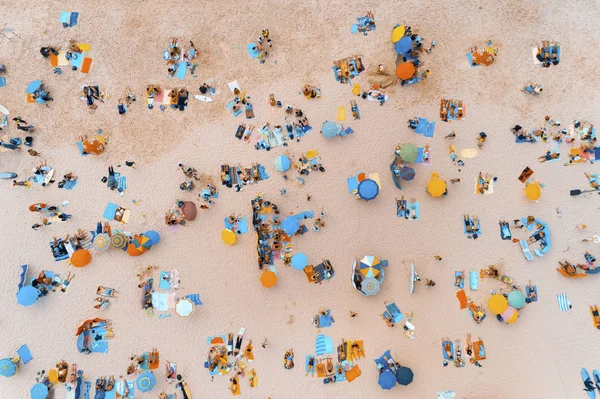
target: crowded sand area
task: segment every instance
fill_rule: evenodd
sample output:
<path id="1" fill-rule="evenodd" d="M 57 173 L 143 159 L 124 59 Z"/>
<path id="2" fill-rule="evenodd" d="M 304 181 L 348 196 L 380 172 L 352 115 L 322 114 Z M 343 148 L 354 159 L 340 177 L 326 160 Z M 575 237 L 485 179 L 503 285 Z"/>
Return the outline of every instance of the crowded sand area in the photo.
<path id="1" fill-rule="evenodd" d="M 231 374 L 210 376 L 204 365 L 209 348 L 207 337 L 245 329 L 245 340 L 253 340 L 258 387 L 252 388 L 240 377 L 241 398 L 435 398 L 438 391 L 454 390 L 457 398 L 584 398 L 581 368 L 600 368 L 596 349 L 600 342 L 587 308 L 600 302 L 596 276 L 569 280 L 555 270 L 561 260 L 579 261 L 585 251 L 599 255 L 600 245 L 581 240 L 600 232 L 598 193 L 570 197 L 569 190 L 589 187 L 584 173 L 600 173 L 597 163 L 562 166 L 569 159 L 565 143 L 561 162 L 538 163 L 548 147 L 547 143 L 517 144 L 510 128 L 518 124 L 530 131 L 549 115 L 566 127 L 576 120 L 595 122 L 598 115 L 600 38 L 592 23 L 600 18 L 596 2 L 516 2 L 474 1 L 439 4 L 435 2 L 252 2 L 220 1 L 171 3 L 159 1 L 45 2 L 2 0 L 0 22 L 19 36 L 0 37 L 0 63 L 6 65 L 6 87 L 0 87 L 0 103 L 10 111 L 9 126 L 1 135 L 16 131 L 11 118 L 19 116 L 35 126 L 33 148 L 42 155 L 36 159 L 26 150 L 0 152 L 0 172 L 16 172 L 23 181 L 42 160 L 55 168 L 57 181 L 69 171 L 78 176 L 78 185 L 68 192 L 55 184 L 13 187 L 11 180 L 0 180 L 2 204 L 0 251 L 3 255 L 0 283 L 0 357 L 8 357 L 26 343 L 34 358 L 13 377 L 0 380 L 0 398 L 28 398 L 38 371 L 53 368 L 61 360 L 76 364 L 93 384 L 99 376 L 124 376 L 132 355 L 158 348 L 162 361 L 175 361 L 194 398 L 228 398 Z M 272 289 L 261 287 L 251 202 L 258 194 L 279 206 L 282 214 L 325 210 L 324 227 L 292 238 L 293 252 L 304 252 L 312 265 L 329 259 L 336 276 L 319 284 L 308 284 L 305 274 L 276 260 L 278 282 Z M 384 105 L 353 96 L 351 84 L 339 84 L 332 74 L 333 61 L 360 54 L 368 73 L 381 64 L 392 74 L 396 68 L 392 31 L 397 24 L 411 26 L 434 49 L 420 58 L 431 76 L 417 84 L 388 87 Z M 530 280 L 537 286 L 539 301 L 527 305 L 514 324 L 499 323 L 491 312 L 480 325 L 458 304 L 454 283 L 456 270 L 476 271 L 497 263 L 523 290 Z M 108 201 L 132 210 L 127 226 L 112 221 L 110 226 L 133 232 L 159 231 L 161 242 L 139 258 L 116 250 L 94 252 L 89 266 L 76 269 L 66 261 L 54 262 L 48 242 L 100 223 Z M 202 303 L 189 318 L 147 316 L 137 274 L 150 265 L 179 272 L 181 291 L 200 294 Z M 305 372 L 305 355 L 314 354 L 317 333 L 331 337 L 336 345 L 343 339 L 364 340 L 365 357 L 355 362 L 363 373 L 356 381 L 326 384 Z M 269 106 L 270 93 L 284 104 L 302 109 L 314 130 L 297 141 L 264 152 L 233 136 L 238 125 L 283 124 L 284 110 Z M 201 203 L 196 193 L 179 190 L 183 177 L 179 162 L 213 178 L 220 197 L 186 226 L 167 227 L 164 215 L 179 200 Z M 553 248 L 528 263 L 518 243 L 501 240 L 498 223 L 531 216 L 548 223 Z M 49 295 L 30 307 L 20 306 L 15 298 L 21 265 L 27 264 L 33 276 L 43 270 L 75 274 L 67 293 Z M 65 68 L 59 76 L 38 51 L 42 46 L 67 46 L 70 39 L 92 45 L 93 64 L 87 74 Z M 389 172 L 397 144 L 429 145 L 431 165 L 413 164 L 417 176 L 397 190 Z M 352 262 L 370 254 L 389 261 L 379 295 L 364 297 L 352 287 Z M 440 341 L 463 339 L 467 333 L 484 341 L 487 355 L 481 366 L 444 366 Z M 79 354 L 75 332 L 84 319 L 110 318 L 115 333 L 107 353 Z M 307 175 L 303 186 L 290 172 L 287 181 L 272 167 L 276 156 L 286 153 L 295 157 L 316 148 L 326 172 Z M 173 37 L 185 45 L 192 40 L 198 53 L 195 77 L 188 72 L 185 80 L 170 78 L 162 55 Z M 414 382 L 385 391 L 378 385 L 378 370 L 373 360 L 389 349 L 398 362 L 414 371 Z M 270 177 L 237 191 L 220 185 L 220 164 L 248 166 L 255 162 L 264 165 Z M 191 94 L 185 111 L 146 107 L 145 92 L 148 84 L 187 88 Z M 360 172 L 380 174 L 379 197 L 366 203 L 348 192 L 347 178 Z M 69 202 L 62 210 L 72 216 L 68 221 L 32 229 L 41 217 L 27 209 L 33 203 L 59 204 Z M 226 85 L 236 80 L 252 101 L 255 118 L 235 117 L 224 107 L 234 96 Z M 385 301 L 394 301 L 404 314 L 412 312 L 415 340 L 408 339 L 400 324 L 390 329 L 382 318 Z M 546 39 L 561 44 L 560 64 L 546 69 L 533 63 L 532 50 Z M 246 216 L 251 229 L 229 247 L 222 240 L 223 219 L 232 214 Z M 490 39 L 499 50 L 493 65 L 471 68 L 464 53 Z M 81 156 L 77 144 L 81 135 L 93 136 L 99 128 L 111 139 L 99 156 Z M 466 107 L 465 120 L 441 122 L 438 108 L 441 98 L 460 99 Z M 460 149 L 477 148 L 477 134 L 488 134 L 482 151 L 459 167 L 447 157 L 449 143 Z M 254 41 L 267 28 L 274 45 L 263 63 L 250 57 L 245 45 Z M 420 221 L 397 219 L 395 198 L 403 196 L 420 201 Z M 527 199 L 519 175 L 527 165 L 544 186 L 538 202 Z M 98 84 L 111 95 L 93 111 L 80 98 L 82 85 Z M 478 291 L 468 291 L 468 275 L 465 288 L 469 297 L 486 309 L 491 290 L 503 287 L 499 280 L 481 279 Z M 25 87 L 39 78 L 54 100 L 45 105 L 27 103 Z M 432 139 L 416 134 L 405 122 L 416 115 L 437 122 Z M 123 197 L 101 181 L 110 165 L 128 178 Z M 118 295 L 104 311 L 92 308 L 98 285 L 116 288 Z M 318 132 L 326 119 L 354 129 L 353 135 L 328 139 Z M 160 392 L 174 393 L 161 364 L 152 393 L 136 393 L 135 398 L 156 398 Z M 367 35 L 350 33 L 352 23 L 371 10 L 378 27 Z M 493 195 L 475 195 L 475 182 L 480 172 L 496 175 Z M 434 199 L 426 188 L 433 171 L 448 182 L 448 195 Z M 475 241 L 463 233 L 463 214 L 478 215 L 482 233 Z M 319 331 L 310 321 L 320 309 L 330 309 L 336 323 Z M 139 98 L 120 116 L 116 105 L 128 86 Z M 210 103 L 192 97 L 206 81 L 218 90 Z M 79 11 L 78 25 L 64 29 L 58 20 L 61 11 Z M 530 96 L 519 89 L 530 80 L 543 85 L 543 94 Z M 306 83 L 320 88 L 322 97 L 308 100 L 301 92 Z M 566 293 L 573 308 L 561 313 L 555 295 Z M 296 356 L 293 370 L 284 369 L 284 353 L 292 347 Z M 410 295 L 410 262 L 422 278 Z M 362 119 L 353 121 L 348 102 L 357 99 Z M 347 106 L 348 120 L 336 122 L 339 106 Z M 352 81 L 368 88 L 366 72 Z M 65 397 L 65 388 L 56 383 L 55 398 Z M 438 283 L 426 288 L 425 277 Z M 444 139 L 454 130 L 456 139 Z"/>

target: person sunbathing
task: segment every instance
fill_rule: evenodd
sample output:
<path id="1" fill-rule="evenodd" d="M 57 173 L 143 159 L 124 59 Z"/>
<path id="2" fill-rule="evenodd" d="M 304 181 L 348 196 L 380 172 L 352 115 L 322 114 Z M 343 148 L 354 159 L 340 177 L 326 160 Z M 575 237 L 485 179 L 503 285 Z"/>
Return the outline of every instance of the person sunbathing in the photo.
<path id="1" fill-rule="evenodd" d="M 530 245 L 535 243 L 536 242 L 541 240 L 545 237 L 545 233 L 542 231 L 538 231 L 529 238 L 528 238 L 526 242 Z"/>
<path id="2" fill-rule="evenodd" d="M 570 262 L 566 261 L 563 262 L 559 261 L 559 263 L 562 269 L 566 274 L 570 276 L 574 276 L 576 273 L 576 266 L 572 265 Z"/>

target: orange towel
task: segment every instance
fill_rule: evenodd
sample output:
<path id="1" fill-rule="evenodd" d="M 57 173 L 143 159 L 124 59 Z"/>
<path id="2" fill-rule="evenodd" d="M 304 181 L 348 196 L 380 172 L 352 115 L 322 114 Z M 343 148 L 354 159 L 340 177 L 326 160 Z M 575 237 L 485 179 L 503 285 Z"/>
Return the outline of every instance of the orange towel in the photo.
<path id="1" fill-rule="evenodd" d="M 357 378 L 361 375 L 361 371 L 358 366 L 359 365 L 354 365 L 350 370 L 346 371 L 345 375 L 348 382 L 351 382 Z"/>
<path id="2" fill-rule="evenodd" d="M 456 293 L 456 296 L 459 301 L 461 310 L 467 308 L 467 303 L 468 301 L 467 296 L 464 290 L 461 290 Z"/>
<path id="3" fill-rule="evenodd" d="M 35 101 L 31 95 L 29 94 L 27 94 L 27 103 L 35 103 Z"/>
<path id="4" fill-rule="evenodd" d="M 55 54 L 51 53 L 50 54 L 50 62 L 51 66 L 56 67 L 58 66 L 58 58 Z"/>
<path id="5" fill-rule="evenodd" d="M 84 73 L 88 73 L 92 63 L 92 58 L 86 57 L 85 57 L 81 68 L 81 72 Z"/>

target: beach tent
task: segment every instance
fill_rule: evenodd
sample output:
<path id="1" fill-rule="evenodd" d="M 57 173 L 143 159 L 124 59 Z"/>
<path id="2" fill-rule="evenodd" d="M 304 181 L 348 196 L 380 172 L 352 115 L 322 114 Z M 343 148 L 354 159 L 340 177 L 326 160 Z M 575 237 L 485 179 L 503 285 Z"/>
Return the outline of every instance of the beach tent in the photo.
<path id="1" fill-rule="evenodd" d="M 363 280 L 361 286 L 361 291 L 367 296 L 372 296 L 377 294 L 380 290 L 380 282 L 376 279 L 371 277 Z"/>
<path id="2" fill-rule="evenodd" d="M 274 166 L 277 171 L 281 172 L 285 172 L 290 169 L 291 163 L 290 158 L 285 155 L 280 155 L 275 159 L 274 164 Z"/>
<path id="3" fill-rule="evenodd" d="M 136 386 L 139 391 L 144 393 L 147 392 L 151 391 L 154 387 L 156 383 L 156 381 L 155 377 L 152 372 L 145 372 L 141 374 L 140 374 L 136 381 Z"/>
<path id="4" fill-rule="evenodd" d="M 189 317 L 194 311 L 194 305 L 192 301 L 190 299 L 186 298 L 180 298 L 175 307 L 175 312 L 181 317 Z"/>
<path id="5" fill-rule="evenodd" d="M 237 239 L 236 235 L 235 234 L 232 230 L 227 229 L 223 229 L 222 232 L 222 239 L 224 243 L 230 246 L 234 245 L 236 243 Z"/>
<path id="6" fill-rule="evenodd" d="M 296 270 L 303 270 L 308 264 L 308 260 L 307 256 L 303 253 L 297 253 L 299 254 L 294 254 L 291 259 L 291 266 Z"/>
<path id="7" fill-rule="evenodd" d="M 540 182 L 537 182 L 526 185 L 525 192 L 526 197 L 531 200 L 533 201 L 537 201 L 541 196 L 541 187 L 539 183 Z"/>
<path id="8" fill-rule="evenodd" d="M 384 371 L 379 374 L 378 383 L 382 389 L 386 390 L 390 390 L 392 388 L 396 385 L 396 377 L 392 371 L 388 370 Z"/>
<path id="9" fill-rule="evenodd" d="M 427 189 L 428 193 L 434 197 L 439 197 L 443 195 L 446 191 L 446 182 L 439 178 L 439 174 L 434 172 L 428 184 Z"/>
<path id="10" fill-rule="evenodd" d="M 274 271 L 268 270 L 264 270 L 266 271 L 263 271 L 260 277 L 260 281 L 264 288 L 271 288 L 275 286 L 277 282 L 277 276 Z"/>
<path id="11" fill-rule="evenodd" d="M 282 221 L 281 226 L 283 229 L 286 235 L 290 236 L 296 233 L 300 228 L 300 223 L 296 217 L 292 216 L 288 216 Z"/>
<path id="12" fill-rule="evenodd" d="M 39 298 L 40 292 L 38 289 L 30 285 L 21 287 L 17 294 L 17 300 L 20 305 L 25 306 L 30 306 L 34 304 L 37 300 Z"/>
<path id="13" fill-rule="evenodd" d="M 189 201 L 185 201 L 182 207 L 182 211 L 184 216 L 184 219 L 190 221 L 195 220 L 195 219 L 197 215 L 197 211 L 196 204 L 193 202 Z"/>
<path id="14" fill-rule="evenodd" d="M 415 175 L 415 171 L 414 169 L 410 167 L 405 166 L 400 169 L 399 175 L 402 180 L 406 181 L 410 181 L 414 179 Z"/>
<path id="15" fill-rule="evenodd" d="M 359 184 L 357 190 L 359 197 L 364 200 L 367 201 L 371 200 L 377 197 L 379 193 L 379 187 L 376 181 L 371 179 L 363 179 Z"/>
<path id="16" fill-rule="evenodd" d="M 408 385 L 412 382 L 414 378 L 414 374 L 410 368 L 406 367 L 400 367 L 396 372 L 396 378 L 397 382 L 401 385 L 407 386 Z"/>
<path id="17" fill-rule="evenodd" d="M 508 304 L 512 307 L 516 308 L 517 309 L 521 309 L 524 305 L 525 307 L 526 300 L 525 296 L 521 291 L 515 290 L 508 294 Z"/>
<path id="18" fill-rule="evenodd" d="M 416 68 L 412 62 L 405 62 L 398 64 L 398 65 L 396 69 L 396 77 L 403 80 L 408 80 L 412 78 L 416 72 Z"/>
<path id="19" fill-rule="evenodd" d="M 92 257 L 90 252 L 88 250 L 84 249 L 80 249 L 76 251 L 75 251 L 71 257 L 70 261 L 73 266 L 78 267 L 84 267 L 88 265 L 91 261 Z"/>
<path id="20" fill-rule="evenodd" d="M 380 260 L 375 256 L 366 255 L 362 258 L 359 265 L 359 270 L 364 277 L 378 277 L 382 270 L 382 266 Z"/>
<path id="21" fill-rule="evenodd" d="M 10 358 L 0 359 L 0 376 L 6 377 L 10 377 L 16 374 L 17 368 L 17 366 L 15 362 Z"/>
<path id="22" fill-rule="evenodd" d="M 508 302 L 506 298 L 501 294 L 493 294 L 488 301 L 488 307 L 492 313 L 496 314 L 497 315 L 501 314 L 507 310 L 508 306 Z"/>
<path id="23" fill-rule="evenodd" d="M 418 149 L 416 145 L 408 143 L 409 144 L 403 144 L 400 149 L 400 155 L 401 159 L 405 162 L 409 162 L 410 163 L 415 162 L 418 156 Z"/>

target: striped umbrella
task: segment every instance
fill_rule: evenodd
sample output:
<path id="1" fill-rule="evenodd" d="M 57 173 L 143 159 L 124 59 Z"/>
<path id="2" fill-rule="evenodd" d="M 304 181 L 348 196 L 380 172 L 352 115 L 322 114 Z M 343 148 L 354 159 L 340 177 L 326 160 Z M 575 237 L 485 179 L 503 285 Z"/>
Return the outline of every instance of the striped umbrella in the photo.
<path id="1" fill-rule="evenodd" d="M 93 243 L 95 248 L 103 251 L 108 249 L 111 245 L 111 240 L 108 234 L 106 233 L 101 233 L 103 234 L 98 234 L 94 239 Z"/>
<path id="2" fill-rule="evenodd" d="M 128 242 L 128 238 L 127 237 L 124 233 L 120 232 L 114 234 L 111 238 L 111 246 L 114 248 L 121 249 L 125 250 L 127 246 Z"/>
<path id="3" fill-rule="evenodd" d="M 399 174 L 401 179 L 407 181 L 413 180 L 415 176 L 415 171 L 413 168 L 405 166 L 401 169 Z"/>
<path id="4" fill-rule="evenodd" d="M 380 285 L 379 281 L 374 278 L 369 277 L 363 280 L 361 287 L 361 291 L 367 296 L 369 296 L 376 295 L 380 290 Z"/>

